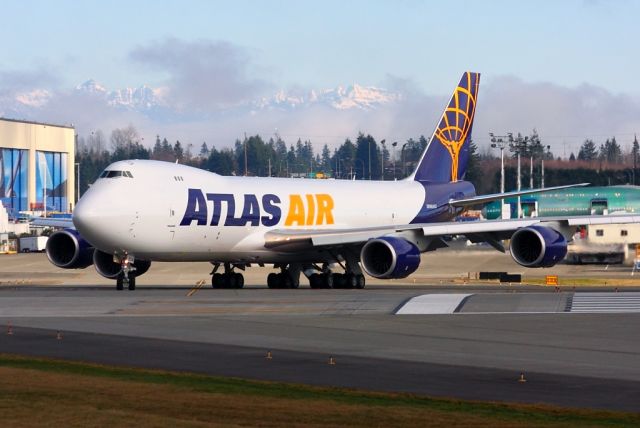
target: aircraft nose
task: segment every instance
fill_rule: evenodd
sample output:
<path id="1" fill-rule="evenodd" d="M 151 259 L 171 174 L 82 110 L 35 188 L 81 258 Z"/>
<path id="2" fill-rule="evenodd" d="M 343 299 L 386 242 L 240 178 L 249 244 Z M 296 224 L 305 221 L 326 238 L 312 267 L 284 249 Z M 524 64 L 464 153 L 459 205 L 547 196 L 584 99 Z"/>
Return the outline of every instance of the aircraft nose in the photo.
<path id="1" fill-rule="evenodd" d="M 87 192 L 78 202 L 73 213 L 73 223 L 75 227 L 85 238 L 94 232 L 99 229 L 100 222 L 99 207 L 97 203 L 92 196 L 91 192 Z"/>

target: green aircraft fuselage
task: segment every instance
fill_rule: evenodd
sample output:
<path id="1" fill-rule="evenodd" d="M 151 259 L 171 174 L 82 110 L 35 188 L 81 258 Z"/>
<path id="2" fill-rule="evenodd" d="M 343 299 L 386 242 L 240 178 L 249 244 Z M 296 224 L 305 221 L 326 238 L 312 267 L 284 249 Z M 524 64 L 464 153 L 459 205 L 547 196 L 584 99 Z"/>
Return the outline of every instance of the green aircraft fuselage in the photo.
<path id="1" fill-rule="evenodd" d="M 596 215 L 618 213 L 640 213 L 640 186 L 623 185 L 625 186 L 595 187 L 581 187 L 522 196 L 520 200 L 523 216 L 528 218 L 533 214 L 539 217 L 559 216 Z M 485 218 L 490 219 L 500 218 L 500 209 L 501 201 L 495 201 L 486 205 L 482 211 Z M 510 218 L 517 218 L 518 214 L 517 204 L 518 198 L 507 198 L 505 203 L 510 205 Z"/>

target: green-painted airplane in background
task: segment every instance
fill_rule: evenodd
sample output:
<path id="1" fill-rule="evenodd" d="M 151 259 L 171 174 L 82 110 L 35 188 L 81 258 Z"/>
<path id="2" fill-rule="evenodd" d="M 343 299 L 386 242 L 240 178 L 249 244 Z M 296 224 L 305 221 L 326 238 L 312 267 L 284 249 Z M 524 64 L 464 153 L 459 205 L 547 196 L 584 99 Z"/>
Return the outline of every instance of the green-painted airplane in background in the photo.
<path id="1" fill-rule="evenodd" d="M 624 185 L 620 186 L 598 187 L 581 187 L 550 191 L 520 197 L 521 217 L 577 216 L 582 215 L 591 215 L 624 214 L 640 213 L 640 186 Z M 501 201 L 493 201 L 485 206 L 481 212 L 486 219 L 496 219 L 501 218 Z M 508 204 L 507 218 L 518 218 L 518 198 L 505 199 L 505 204 Z"/>

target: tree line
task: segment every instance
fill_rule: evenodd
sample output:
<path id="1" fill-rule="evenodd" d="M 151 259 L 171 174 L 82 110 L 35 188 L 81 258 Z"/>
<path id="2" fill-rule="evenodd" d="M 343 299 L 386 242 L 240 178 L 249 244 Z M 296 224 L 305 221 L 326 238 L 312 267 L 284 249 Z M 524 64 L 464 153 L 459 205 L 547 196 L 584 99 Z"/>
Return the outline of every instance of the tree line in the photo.
<path id="1" fill-rule="evenodd" d="M 424 135 L 401 142 L 378 140 L 368 134 L 361 133 L 353 140 L 348 138 L 336 148 L 330 149 L 325 143 L 318 152 L 310 140 L 301 140 L 288 144 L 277 135 L 266 140 L 259 135 L 255 135 L 236 140 L 232 147 L 217 148 L 204 142 L 196 145 L 179 141 L 172 142 L 158 135 L 150 149 L 146 147 L 143 140 L 133 126 L 111 131 L 108 141 L 102 131 L 96 131 L 87 136 L 78 137 L 76 157 L 80 172 L 80 193 L 84 193 L 88 187 L 110 163 L 125 159 L 150 159 L 181 163 L 224 175 L 237 175 L 287 177 L 324 177 L 329 178 L 386 180 L 401 179 L 412 173 L 429 141 Z M 521 179 L 525 189 L 531 180 L 529 162 L 534 162 L 533 175 L 534 187 L 540 187 L 542 174 L 541 159 L 545 161 L 545 185 L 550 186 L 582 182 L 589 182 L 595 185 L 627 184 L 636 182 L 635 164 L 640 146 L 635 138 L 630 153 L 624 153 L 614 137 L 597 146 L 590 138 L 583 142 L 577 156 L 572 153 L 568 160 L 555 159 L 548 145 L 544 145 L 535 129 L 529 136 L 516 135 L 509 146 L 511 160 L 507 160 L 505 170 L 506 190 L 516 189 L 517 172 L 513 160 L 520 154 L 522 162 Z M 469 163 L 465 179 L 473 183 L 479 194 L 499 192 L 500 162 L 496 151 L 479 152 L 473 140 L 470 146 Z"/>

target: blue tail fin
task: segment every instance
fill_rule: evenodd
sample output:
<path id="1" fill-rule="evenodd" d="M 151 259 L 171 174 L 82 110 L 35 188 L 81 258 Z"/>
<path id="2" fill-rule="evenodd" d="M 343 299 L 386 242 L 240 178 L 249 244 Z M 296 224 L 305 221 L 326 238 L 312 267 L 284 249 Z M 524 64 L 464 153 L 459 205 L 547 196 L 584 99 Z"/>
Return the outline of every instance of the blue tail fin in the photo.
<path id="1" fill-rule="evenodd" d="M 408 179 L 439 183 L 453 182 L 463 179 L 469 158 L 469 146 L 476 105 L 480 74 L 472 72 L 464 72 L 459 84 L 454 91 L 452 97 L 441 118 L 439 123 L 432 136 L 413 175 Z"/>

